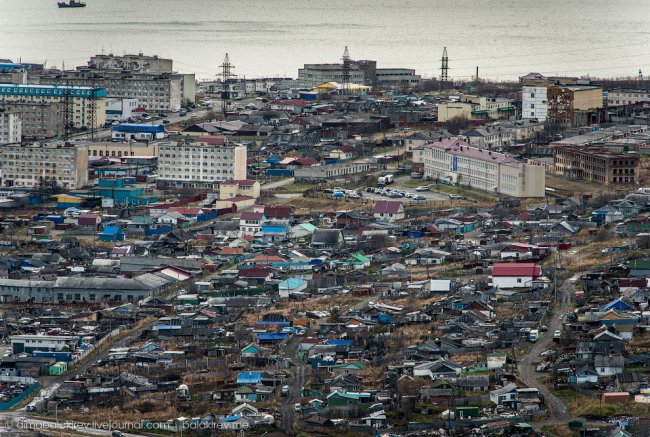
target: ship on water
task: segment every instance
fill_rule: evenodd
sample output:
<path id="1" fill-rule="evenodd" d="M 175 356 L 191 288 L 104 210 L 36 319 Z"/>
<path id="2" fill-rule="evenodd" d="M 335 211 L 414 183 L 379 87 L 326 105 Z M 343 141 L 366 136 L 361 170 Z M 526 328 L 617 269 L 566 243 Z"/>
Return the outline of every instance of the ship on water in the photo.
<path id="1" fill-rule="evenodd" d="M 85 7 L 87 3 L 77 0 L 70 0 L 66 3 L 67 2 L 58 2 L 58 7 L 61 8 L 76 8 Z"/>

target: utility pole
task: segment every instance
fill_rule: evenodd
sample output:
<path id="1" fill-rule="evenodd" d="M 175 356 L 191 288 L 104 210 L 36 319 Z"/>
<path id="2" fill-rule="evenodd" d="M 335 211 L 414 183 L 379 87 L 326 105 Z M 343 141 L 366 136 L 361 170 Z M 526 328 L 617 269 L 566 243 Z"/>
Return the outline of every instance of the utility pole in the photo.
<path id="1" fill-rule="evenodd" d="M 350 91 L 350 74 L 351 60 L 347 45 L 345 47 L 342 59 L 341 57 L 342 63 L 342 94 L 347 95 Z"/>
<path id="2" fill-rule="evenodd" d="M 225 120 L 227 111 L 229 106 L 230 98 L 230 93 L 229 86 L 235 76 L 231 71 L 235 68 L 230 62 L 228 53 L 226 53 L 223 63 L 220 65 L 223 90 L 221 95 L 222 105 L 222 110 Z"/>

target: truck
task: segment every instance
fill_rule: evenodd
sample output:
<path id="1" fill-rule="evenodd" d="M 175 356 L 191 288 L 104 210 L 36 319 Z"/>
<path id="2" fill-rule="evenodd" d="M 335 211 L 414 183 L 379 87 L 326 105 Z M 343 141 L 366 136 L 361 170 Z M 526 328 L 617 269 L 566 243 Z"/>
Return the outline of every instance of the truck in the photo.
<path id="1" fill-rule="evenodd" d="M 393 174 L 389 174 L 384 176 L 387 185 L 388 184 L 392 184 L 394 181 L 394 176 Z"/>
<path id="2" fill-rule="evenodd" d="M 539 338 L 539 331 L 536 329 L 532 330 L 531 330 L 529 334 L 529 341 L 533 343 L 537 341 Z"/>
<path id="3" fill-rule="evenodd" d="M 377 182 L 378 187 L 382 187 L 386 185 L 386 179 L 383 175 L 382 177 L 378 177 Z"/>

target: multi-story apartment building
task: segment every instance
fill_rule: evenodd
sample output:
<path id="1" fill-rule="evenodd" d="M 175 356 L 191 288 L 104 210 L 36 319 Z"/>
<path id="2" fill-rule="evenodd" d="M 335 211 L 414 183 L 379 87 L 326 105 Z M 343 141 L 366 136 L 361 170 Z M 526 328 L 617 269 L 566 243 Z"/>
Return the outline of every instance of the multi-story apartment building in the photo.
<path id="1" fill-rule="evenodd" d="M 592 181 L 607 186 L 614 184 L 640 184 L 640 157 L 635 154 L 615 152 L 601 147 L 584 147 L 554 146 L 553 150 L 554 156 L 554 166 L 556 173 L 572 179 Z"/>
<path id="2" fill-rule="evenodd" d="M 475 128 L 464 132 L 463 134 L 471 145 L 484 149 L 496 149 L 509 146 L 512 144 L 512 130 L 509 128 L 501 126 L 487 126 L 485 127 Z"/>
<path id="3" fill-rule="evenodd" d="M 78 189 L 88 185 L 88 146 L 59 142 L 24 146 L 18 145 L 7 145 L 0 148 L 0 155 L 2 170 L 2 186 L 15 186 L 33 188 L 38 187 L 45 183 L 55 182 L 60 187 L 64 189 Z"/>
<path id="4" fill-rule="evenodd" d="M 106 118 L 105 102 L 106 98 L 106 89 L 97 87 L 44 85 L 40 84 L 0 84 L 0 108 L 16 104 L 27 103 L 34 106 L 58 102 L 69 102 L 69 122 L 76 128 L 91 128 L 94 121 L 94 127 L 100 127 L 104 125 Z M 94 104 L 94 115 L 93 112 L 93 102 Z M 64 105 L 64 115 L 66 110 Z"/>
<path id="5" fill-rule="evenodd" d="M 44 139 L 53 137 L 63 135 L 64 131 L 64 111 L 65 105 L 63 101 L 35 101 L 29 102 L 16 101 L 10 102 L 0 103 L 0 108 L 18 111 L 21 119 L 22 139 Z"/>
<path id="6" fill-rule="evenodd" d="M 98 159 L 104 157 L 158 157 L 158 142 L 135 142 L 131 141 L 127 142 L 101 141 L 74 141 L 74 144 L 82 145 L 88 147 L 88 155 L 90 159 Z"/>
<path id="7" fill-rule="evenodd" d="M 87 66 L 78 67 L 74 70 L 60 71 L 56 70 L 30 72 L 30 77 L 41 83 L 57 85 L 67 84 L 78 86 L 91 86 L 102 87 L 106 89 L 109 97 L 137 99 L 139 105 L 151 111 L 174 111 L 179 110 L 182 104 L 188 101 L 194 103 L 196 95 L 196 88 L 195 75 L 177 73 L 173 71 L 173 61 L 155 56 L 146 56 L 141 53 L 137 55 L 116 56 L 111 54 L 107 55 L 96 55 L 90 58 Z"/>
<path id="8" fill-rule="evenodd" d="M 223 145 L 211 145 L 204 143 L 181 143 L 167 142 L 159 144 L 158 181 L 159 186 L 170 186 L 178 188 L 200 188 L 217 189 L 219 182 L 232 179 L 237 180 L 245 180 L 247 173 L 247 149 L 245 145 L 230 143 Z"/>
<path id="9" fill-rule="evenodd" d="M 527 119 L 533 118 L 538 120 L 540 122 L 545 122 L 547 118 L 548 114 L 547 85 L 524 85 L 522 89 L 522 118 Z"/>
<path id="10" fill-rule="evenodd" d="M 548 110 L 547 119 L 551 122 L 563 126 L 573 126 L 577 124 L 582 125 L 582 123 L 577 123 L 577 111 L 585 111 L 596 110 L 603 107 L 603 93 L 601 87 L 593 86 L 552 86 L 547 89 Z"/>
<path id="11" fill-rule="evenodd" d="M 650 102 L 650 90 L 632 89 L 610 89 L 607 94 L 607 102 L 608 106 L 632 105 L 638 103 L 646 103 Z"/>
<path id="12" fill-rule="evenodd" d="M 406 68 L 377 68 L 377 62 L 373 60 L 350 60 L 348 74 L 350 83 L 366 85 L 375 87 L 384 88 L 395 86 L 412 86 L 421 83 L 421 76 L 415 74 L 415 70 Z M 301 87 L 314 87 L 329 82 L 335 82 L 342 83 L 345 74 L 344 69 L 342 64 L 304 64 L 303 68 L 298 70 L 298 82 Z"/>
<path id="13" fill-rule="evenodd" d="M 0 145 L 16 143 L 21 143 L 21 122 L 20 115 L 17 111 L 0 109 Z"/>
<path id="14" fill-rule="evenodd" d="M 104 70 L 124 70 L 151 73 L 164 73 L 173 71 L 173 59 L 159 58 L 157 55 L 149 56 L 140 53 L 138 54 L 126 54 L 121 56 L 112 54 L 100 54 L 92 56 L 88 62 L 88 66 L 95 69 Z"/>
<path id="15" fill-rule="evenodd" d="M 431 143 L 424 146 L 424 168 L 425 176 L 451 183 L 515 197 L 545 197 L 545 173 L 543 168 L 526 164 L 504 154 L 478 148 L 458 138 L 449 138 L 441 141 Z"/>

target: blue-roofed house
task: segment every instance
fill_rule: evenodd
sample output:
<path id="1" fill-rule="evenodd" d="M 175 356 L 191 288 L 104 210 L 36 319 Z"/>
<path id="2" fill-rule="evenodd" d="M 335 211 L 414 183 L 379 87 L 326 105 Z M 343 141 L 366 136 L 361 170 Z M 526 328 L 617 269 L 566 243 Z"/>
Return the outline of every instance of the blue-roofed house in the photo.
<path id="1" fill-rule="evenodd" d="M 239 414 L 228 416 L 219 419 L 219 429 L 235 430 L 242 429 L 250 429 L 252 425 L 251 420 Z"/>
<path id="2" fill-rule="evenodd" d="M 241 357 L 242 359 L 247 358 L 256 358 L 260 356 L 262 352 L 262 348 L 256 344 L 252 343 L 242 349 L 241 352 Z"/>
<path id="3" fill-rule="evenodd" d="M 118 226 L 105 226 L 103 230 L 99 235 L 100 241 L 106 241 L 110 242 L 115 241 L 123 241 L 125 238 L 125 234 L 123 230 Z"/>
<path id="4" fill-rule="evenodd" d="M 288 333 L 259 333 L 258 336 L 258 342 L 261 344 L 276 344 L 281 342 L 288 338 Z"/>
<path id="5" fill-rule="evenodd" d="M 308 285 L 308 281 L 302 279 L 296 278 L 288 278 L 278 284 L 278 290 L 280 298 L 288 298 L 292 294 L 302 293 L 307 289 Z"/>
<path id="6" fill-rule="evenodd" d="M 261 383 L 262 377 L 262 372 L 239 372 L 237 376 L 237 384 L 256 384 Z"/>
<path id="7" fill-rule="evenodd" d="M 291 230 L 291 226 L 288 220 L 270 220 L 261 225 L 261 229 L 262 237 L 263 241 L 269 243 L 278 242 L 286 240 Z"/>
<path id="8" fill-rule="evenodd" d="M 627 302 L 622 298 L 618 298 L 601 307 L 602 311 L 616 310 L 623 311 L 630 311 L 634 309 L 633 305 Z"/>

